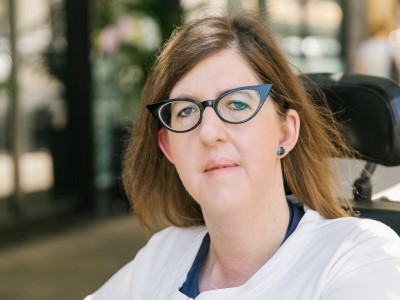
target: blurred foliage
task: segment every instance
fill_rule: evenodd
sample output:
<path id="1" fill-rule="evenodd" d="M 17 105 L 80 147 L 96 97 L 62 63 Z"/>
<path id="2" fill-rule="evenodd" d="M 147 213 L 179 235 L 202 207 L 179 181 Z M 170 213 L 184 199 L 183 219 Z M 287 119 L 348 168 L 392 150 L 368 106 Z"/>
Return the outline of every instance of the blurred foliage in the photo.
<path id="1" fill-rule="evenodd" d="M 180 7 L 180 0 L 148 0 L 144 1 L 127 1 L 125 6 L 128 11 L 140 11 L 144 12 L 149 16 L 156 20 L 160 26 L 161 31 L 163 40 L 169 38 L 173 28 L 173 25 L 180 25 L 182 20 L 182 16 L 183 12 Z"/>
<path id="2" fill-rule="evenodd" d="M 108 102 L 106 110 L 114 112 L 116 121 L 123 123 L 130 122 L 145 79 L 148 71 L 152 64 L 161 43 L 169 37 L 175 25 L 180 25 L 182 12 L 178 0 L 121 0 L 117 1 L 105 0 L 92 1 L 91 23 L 93 36 L 93 50 L 92 54 L 93 66 L 94 89 L 96 101 L 104 101 Z M 110 107 L 112 101 L 116 106 Z"/>
<path id="3" fill-rule="evenodd" d="M 162 38 L 167 39 L 170 35 L 174 25 L 180 25 L 181 21 L 182 11 L 179 0 L 100 0 L 92 1 L 92 16 L 91 14 L 92 25 L 94 29 L 102 28 L 114 22 L 117 16 L 127 13 L 141 12 L 153 18 L 159 24 L 162 31 Z"/>
<path id="4" fill-rule="evenodd" d="M 118 119 L 123 121 L 125 115 L 130 112 L 126 118 L 131 120 L 135 102 L 138 98 L 148 71 L 152 64 L 161 43 L 169 37 L 174 27 L 180 25 L 182 12 L 178 0 L 88 0 L 90 5 L 90 22 L 92 37 L 92 51 L 91 55 L 93 78 L 94 101 L 105 101 L 114 104 L 112 110 L 119 115 Z M 52 1 L 50 24 L 53 38 L 43 56 L 48 72 L 63 83 L 65 82 L 67 56 L 66 25 L 66 0 Z M 105 48 L 104 43 L 110 42 L 110 38 L 112 43 L 116 44 L 113 52 Z M 120 30 L 131 31 L 131 36 L 120 37 Z M 149 46 L 146 41 L 149 35 L 154 37 Z M 123 28 L 119 28 L 124 21 Z M 133 28 L 125 28 L 129 25 Z M 152 33 L 148 30 L 157 31 Z"/>
<path id="5" fill-rule="evenodd" d="M 94 140 L 96 152 L 96 176 L 95 181 L 98 188 L 107 189 L 119 184 L 115 179 L 119 177 L 120 171 L 120 159 L 115 157 L 122 152 L 126 132 L 124 128 L 129 126 L 132 121 L 145 79 L 150 68 L 163 41 L 168 39 L 174 27 L 180 25 L 182 12 L 179 5 L 179 0 L 99 0 L 91 2 L 92 8 L 90 17 L 92 29 L 92 51 L 91 55 L 92 63 L 94 105 L 93 109 L 94 117 Z"/>

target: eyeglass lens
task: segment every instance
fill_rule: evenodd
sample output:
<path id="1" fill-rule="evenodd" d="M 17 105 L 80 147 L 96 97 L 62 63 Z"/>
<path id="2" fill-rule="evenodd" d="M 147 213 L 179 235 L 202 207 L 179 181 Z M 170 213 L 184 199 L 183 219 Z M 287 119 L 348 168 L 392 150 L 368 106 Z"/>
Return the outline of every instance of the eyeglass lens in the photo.
<path id="1" fill-rule="evenodd" d="M 216 100 L 217 109 L 216 110 L 219 117 L 225 121 L 232 123 L 240 123 L 250 118 L 256 113 L 260 103 L 260 94 L 255 90 L 245 89 L 230 93 Z M 174 100 L 174 101 L 164 104 L 160 109 L 159 115 L 165 125 L 176 131 L 186 131 L 196 126 L 201 118 L 203 107 L 200 102 L 195 103 L 184 100 Z"/>

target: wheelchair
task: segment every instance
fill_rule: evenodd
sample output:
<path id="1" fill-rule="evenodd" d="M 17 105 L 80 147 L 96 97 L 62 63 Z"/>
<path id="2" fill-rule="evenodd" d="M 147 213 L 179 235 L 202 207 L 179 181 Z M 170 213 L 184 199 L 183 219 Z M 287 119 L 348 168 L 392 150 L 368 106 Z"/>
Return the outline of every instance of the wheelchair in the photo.
<path id="1" fill-rule="evenodd" d="M 328 105 L 342 128 L 342 133 L 347 143 L 356 150 L 358 155 L 356 159 L 363 162 L 364 167 L 352 185 L 352 205 L 360 216 L 377 220 L 387 224 L 400 235 L 400 199 L 389 199 L 383 196 L 377 199 L 372 199 L 373 188 L 371 180 L 375 170 L 378 165 L 389 167 L 400 166 L 400 86 L 395 82 L 389 79 L 365 75 L 346 73 L 313 73 L 306 76 L 303 82 L 306 89 L 318 105 Z M 319 97 L 315 96 L 316 89 L 326 97 Z"/>

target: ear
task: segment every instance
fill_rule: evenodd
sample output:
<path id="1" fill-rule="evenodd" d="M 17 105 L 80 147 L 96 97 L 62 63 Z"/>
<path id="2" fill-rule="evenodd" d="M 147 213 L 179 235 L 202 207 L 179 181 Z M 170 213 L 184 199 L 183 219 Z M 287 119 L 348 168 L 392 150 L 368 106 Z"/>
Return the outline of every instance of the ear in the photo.
<path id="1" fill-rule="evenodd" d="M 291 109 L 288 110 L 286 117 L 285 122 L 282 127 L 282 132 L 279 146 L 283 146 L 285 150 L 285 154 L 279 157 L 283 157 L 293 149 L 297 142 L 299 136 L 300 124 L 300 119 L 298 114 L 295 110 Z"/>
<path id="2" fill-rule="evenodd" d="M 172 163 L 174 163 L 170 149 L 168 132 L 167 131 L 165 128 L 160 128 L 158 132 L 158 144 L 161 150 L 169 161 Z"/>

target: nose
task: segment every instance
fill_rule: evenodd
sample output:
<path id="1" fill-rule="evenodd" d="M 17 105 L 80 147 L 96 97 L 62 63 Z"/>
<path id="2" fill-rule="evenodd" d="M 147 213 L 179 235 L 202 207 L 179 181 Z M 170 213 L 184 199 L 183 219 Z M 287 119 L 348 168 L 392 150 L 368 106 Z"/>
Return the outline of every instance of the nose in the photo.
<path id="1" fill-rule="evenodd" d="M 219 142 L 225 142 L 227 139 L 226 124 L 218 116 L 212 107 L 206 107 L 203 112 L 203 116 L 202 121 L 200 125 L 200 138 L 204 144 L 213 145 Z"/>

